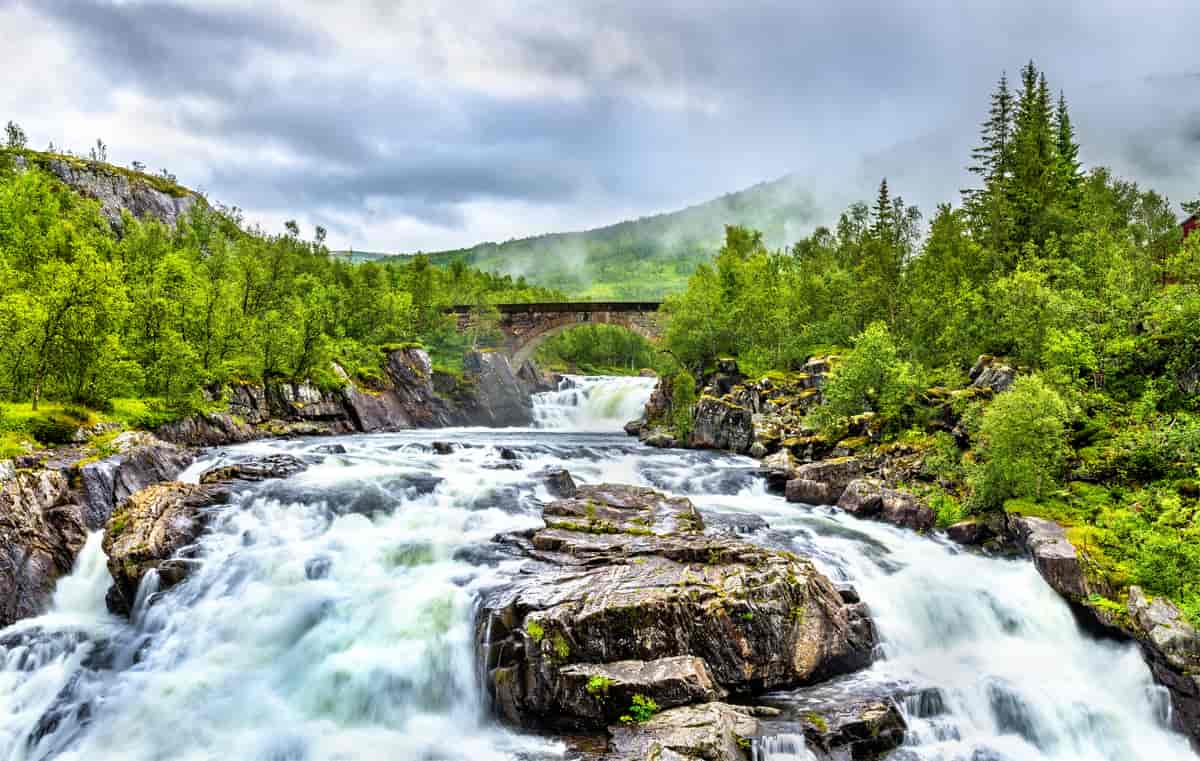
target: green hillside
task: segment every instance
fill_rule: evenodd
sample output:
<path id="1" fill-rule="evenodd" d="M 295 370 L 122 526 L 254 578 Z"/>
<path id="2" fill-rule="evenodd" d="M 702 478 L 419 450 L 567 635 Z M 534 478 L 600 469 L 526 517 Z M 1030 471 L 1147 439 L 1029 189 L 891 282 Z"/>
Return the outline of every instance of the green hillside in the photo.
<path id="1" fill-rule="evenodd" d="M 699 263 L 711 260 L 719 247 L 727 224 L 745 225 L 763 231 L 767 245 L 777 247 L 790 244 L 808 232 L 817 219 L 816 203 L 797 177 L 787 176 L 678 211 L 624 222 L 584 232 L 550 234 L 500 243 L 483 243 L 470 248 L 430 253 L 433 263 L 444 266 L 458 261 L 483 270 L 526 277 L 529 282 L 551 287 L 577 297 L 601 299 L 652 299 L 685 289 L 687 279 Z"/>

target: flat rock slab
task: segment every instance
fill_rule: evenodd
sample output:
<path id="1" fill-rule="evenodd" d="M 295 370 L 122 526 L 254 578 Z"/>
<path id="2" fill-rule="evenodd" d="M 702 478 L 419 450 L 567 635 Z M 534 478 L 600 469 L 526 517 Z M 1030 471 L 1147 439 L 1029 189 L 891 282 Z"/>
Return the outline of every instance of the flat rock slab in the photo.
<path id="1" fill-rule="evenodd" d="M 758 731 L 758 722 L 750 710 L 743 707 L 714 702 L 666 711 L 643 723 L 622 725 L 611 729 L 612 738 L 605 761 L 749 761 L 753 737 Z"/>
<path id="2" fill-rule="evenodd" d="M 763 549 L 726 536 L 705 536 L 699 514 L 687 499 L 666 497 L 648 489 L 607 485 L 579 487 L 578 496 L 546 506 L 547 529 L 499 538 L 501 542 L 530 560 L 517 582 L 485 599 L 477 625 L 477 641 L 487 672 L 487 687 L 502 718 L 519 725 L 561 728 L 598 728 L 627 710 L 630 704 L 598 694 L 601 681 L 588 693 L 582 674 L 605 676 L 587 669 L 620 664 L 621 679 L 638 681 L 640 693 L 664 706 L 710 694 L 726 691 L 745 694 L 813 682 L 867 665 L 876 639 L 862 604 L 846 603 L 833 585 L 809 561 L 792 554 Z"/>

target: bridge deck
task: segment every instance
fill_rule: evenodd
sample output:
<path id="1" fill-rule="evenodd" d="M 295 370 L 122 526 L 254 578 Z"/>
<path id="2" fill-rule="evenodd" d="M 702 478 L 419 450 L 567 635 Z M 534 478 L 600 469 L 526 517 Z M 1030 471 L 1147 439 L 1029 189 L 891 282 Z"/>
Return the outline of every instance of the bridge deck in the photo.
<path id="1" fill-rule="evenodd" d="M 551 302 L 500 304 L 494 305 L 501 314 L 539 313 L 623 312 L 656 312 L 662 302 L 648 302 Z M 455 305 L 446 309 L 446 313 L 469 314 L 478 305 Z"/>

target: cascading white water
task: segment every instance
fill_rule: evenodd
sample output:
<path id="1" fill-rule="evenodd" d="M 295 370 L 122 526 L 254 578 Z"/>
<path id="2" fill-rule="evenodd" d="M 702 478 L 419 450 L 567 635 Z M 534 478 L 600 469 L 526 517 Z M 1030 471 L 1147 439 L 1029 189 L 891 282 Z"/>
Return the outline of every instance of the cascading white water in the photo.
<path id="1" fill-rule="evenodd" d="M 539 501 L 549 498 L 535 473 L 548 466 L 566 467 L 580 482 L 628 481 L 688 495 L 709 515 L 743 512 L 766 518 L 772 528 L 746 536 L 812 556 L 830 575 L 854 583 L 876 619 L 886 658 L 855 679 L 937 689 L 936 711 L 922 700 L 905 705 L 911 732 L 892 761 L 1180 761 L 1193 758 L 1183 737 L 1165 729 L 1162 696 L 1133 647 L 1089 640 L 1027 562 L 981 558 L 944 543 L 826 509 L 793 505 L 765 492 L 750 460 L 718 453 L 649 449 L 614 431 L 631 416 L 617 390 L 644 401 L 651 379 L 581 380 L 590 393 L 544 397 L 537 407 L 565 411 L 552 430 L 446 430 L 319 440 L 258 442 L 215 452 L 185 473 L 188 479 L 226 459 L 287 450 L 312 462 L 308 470 L 289 480 L 248 486 L 220 511 L 199 545 L 199 568 L 188 580 L 152 603 L 134 625 L 106 614 L 103 601 L 107 578 L 97 536 L 91 537 L 74 573 L 60 583 L 51 612 L 0 632 L 0 758 L 4 761 L 246 758 L 279 761 L 390 759 L 544 761 L 564 755 L 559 743 L 499 728 L 481 699 L 473 645 L 473 600 L 517 569 L 490 541 L 496 533 L 540 525 Z M 761 760 L 816 759 L 794 728 L 781 727 L 755 750 Z M 449 456 L 433 453 L 434 439 L 460 443 Z M 514 449 L 521 469 L 507 469 L 499 448 Z M 330 443 L 344 445 L 345 453 L 325 454 Z"/>
<path id="2" fill-rule="evenodd" d="M 656 382 L 656 378 L 570 375 L 563 377 L 557 390 L 535 395 L 532 400 L 535 428 L 601 432 L 618 430 L 623 424 L 639 417 Z"/>

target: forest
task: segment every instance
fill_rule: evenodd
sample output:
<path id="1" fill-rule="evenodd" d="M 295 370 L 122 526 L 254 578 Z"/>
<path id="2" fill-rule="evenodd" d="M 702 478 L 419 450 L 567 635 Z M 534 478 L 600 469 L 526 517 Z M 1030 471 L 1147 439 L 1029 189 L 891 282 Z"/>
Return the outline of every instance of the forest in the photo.
<path id="1" fill-rule="evenodd" d="M 152 219 L 138 220 L 126 214 L 116 229 L 101 213 L 99 203 L 72 192 L 56 177 L 32 164 L 28 170 L 15 171 L 13 157 L 34 155 L 20 144 L 19 131 L 10 127 L 8 144 L 0 153 L 0 401 L 0 428 L 7 432 L 1 449 L 11 454 L 22 435 L 39 423 L 38 407 L 69 411 L 81 420 L 114 414 L 133 424 L 154 423 L 203 408 L 203 389 L 232 380 L 311 380 L 327 387 L 343 382 L 330 371 L 332 360 L 368 384 L 380 371 L 384 348 L 410 342 L 425 342 L 436 360 L 453 370 L 469 337 L 458 335 L 442 308 L 449 305 L 561 299 L 562 294 L 515 279 L 481 272 L 459 263 L 440 269 L 420 255 L 397 265 L 347 263 L 328 256 L 322 229 L 307 240 L 293 221 L 277 234 L 247 225 L 237 210 L 198 203 L 174 230 Z"/>
<path id="2" fill-rule="evenodd" d="M 1065 95 L 1054 96 L 1046 77 L 1030 62 L 1014 86 L 1001 77 L 969 166 L 977 181 L 956 204 L 940 204 L 924 228 L 922 215 L 882 181 L 875 202 L 851 205 L 832 228 L 819 228 L 787 250 L 771 251 L 756 231 L 731 226 L 715 263 L 698 267 L 685 292 L 668 300 L 667 348 L 697 377 L 719 357 L 734 356 L 749 375 L 794 371 L 810 356 L 831 354 L 840 358 L 823 391 L 824 402 L 805 419 L 811 430 L 836 442 L 867 412 L 877 447 L 904 446 L 923 452 L 925 478 L 912 486 L 940 508 L 942 524 L 999 510 L 1049 517 L 1063 524 L 1116 590 L 1137 582 L 1154 593 L 1171 595 L 1200 621 L 1200 240 L 1200 234 L 1184 238 L 1178 216 L 1200 212 L 1200 201 L 1174 207 L 1166 198 L 1099 167 L 1083 170 Z M 1018 370 L 1014 386 L 991 401 L 967 392 L 967 370 L 982 354 L 1002 357 Z M 942 431 L 935 417 L 950 392 L 961 437 Z M 675 384 L 687 393 L 690 377 Z"/>

